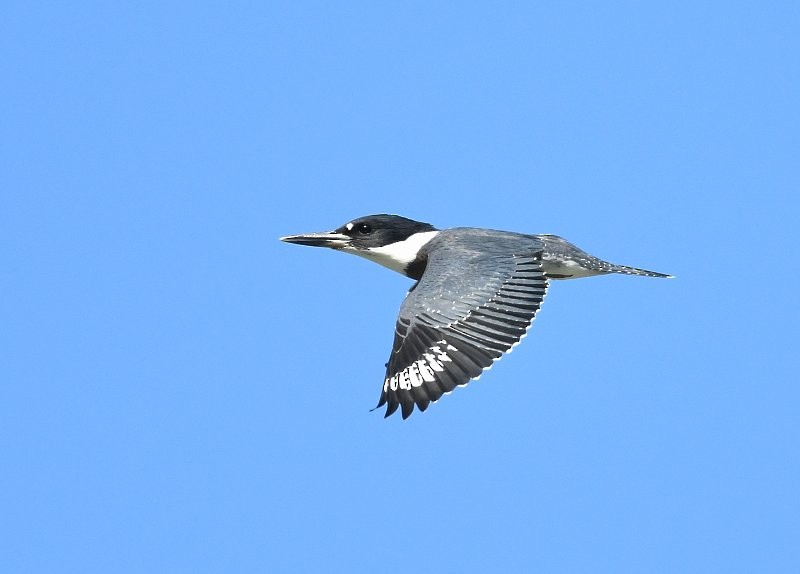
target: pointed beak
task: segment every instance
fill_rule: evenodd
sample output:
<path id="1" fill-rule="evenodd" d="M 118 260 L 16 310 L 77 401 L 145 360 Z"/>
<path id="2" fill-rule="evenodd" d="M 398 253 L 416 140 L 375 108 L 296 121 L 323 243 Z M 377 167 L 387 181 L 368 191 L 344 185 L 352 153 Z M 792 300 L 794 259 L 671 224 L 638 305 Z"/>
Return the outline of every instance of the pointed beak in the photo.
<path id="1" fill-rule="evenodd" d="M 324 247 L 339 249 L 348 245 L 352 239 L 349 236 L 333 232 L 321 232 L 319 233 L 311 233 L 281 237 L 280 240 L 288 243 L 292 243 L 302 245 Z"/>

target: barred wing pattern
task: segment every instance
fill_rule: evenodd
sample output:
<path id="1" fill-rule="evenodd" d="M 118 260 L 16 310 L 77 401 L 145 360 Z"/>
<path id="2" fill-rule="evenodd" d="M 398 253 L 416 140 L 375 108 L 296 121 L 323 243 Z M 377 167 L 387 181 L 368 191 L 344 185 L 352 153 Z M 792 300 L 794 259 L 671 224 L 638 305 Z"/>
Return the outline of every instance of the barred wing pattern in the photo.
<path id="1" fill-rule="evenodd" d="M 445 394 L 477 377 L 521 340 L 530 326 L 549 286 L 541 265 L 541 243 L 531 236 L 491 237 L 496 252 L 471 252 L 466 271 L 463 265 L 466 245 L 459 246 L 457 234 L 444 245 L 432 246 L 426 271 L 402 304 L 396 325 L 394 342 L 378 407 L 385 405 L 387 417 L 401 407 L 403 419 L 411 415 L 415 405 L 422 411 Z"/>

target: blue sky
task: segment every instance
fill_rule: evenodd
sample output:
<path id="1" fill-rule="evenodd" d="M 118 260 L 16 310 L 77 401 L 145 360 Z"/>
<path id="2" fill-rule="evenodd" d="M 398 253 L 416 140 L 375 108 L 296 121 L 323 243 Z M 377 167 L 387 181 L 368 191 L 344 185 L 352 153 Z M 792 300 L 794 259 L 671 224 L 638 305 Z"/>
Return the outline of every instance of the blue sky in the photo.
<path id="1" fill-rule="evenodd" d="M 1 386 L 0 567 L 4 572 L 800 572 L 797 338 L 797 266 L 800 10 L 790 2 L 398 3 L 225 2 L 63 3 L 11 2 L 0 24 L 2 130 L 0 134 Z M 562 235 L 600 258 L 675 274 L 674 281 L 612 276 L 554 284 L 527 340 L 483 377 L 407 421 L 375 412 L 397 310 L 410 281 L 359 258 L 279 243 L 283 234 L 332 229 L 361 214 L 395 212 L 443 227 L 467 225 Z"/>

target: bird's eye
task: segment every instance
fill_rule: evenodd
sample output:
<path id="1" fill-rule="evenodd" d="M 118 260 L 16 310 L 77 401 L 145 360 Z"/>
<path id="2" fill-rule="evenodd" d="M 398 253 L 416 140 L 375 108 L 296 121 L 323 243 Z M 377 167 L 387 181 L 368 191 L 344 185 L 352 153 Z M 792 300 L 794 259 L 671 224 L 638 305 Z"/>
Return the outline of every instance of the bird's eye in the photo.
<path id="1" fill-rule="evenodd" d="M 367 235 L 371 233 L 372 232 L 372 228 L 370 224 L 366 223 L 361 223 L 356 226 L 356 228 L 357 232 L 362 235 Z"/>

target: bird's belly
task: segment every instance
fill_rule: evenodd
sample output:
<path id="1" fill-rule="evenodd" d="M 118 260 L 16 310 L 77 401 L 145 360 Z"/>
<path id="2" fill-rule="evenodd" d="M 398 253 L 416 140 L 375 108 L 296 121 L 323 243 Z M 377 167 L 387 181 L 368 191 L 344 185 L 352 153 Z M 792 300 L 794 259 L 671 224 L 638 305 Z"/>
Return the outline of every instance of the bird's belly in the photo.
<path id="1" fill-rule="evenodd" d="M 571 279 L 587 277 L 605 274 L 606 272 L 598 270 L 584 268 L 577 262 L 569 260 L 552 260 L 542 259 L 542 269 L 548 278 L 553 279 Z"/>

